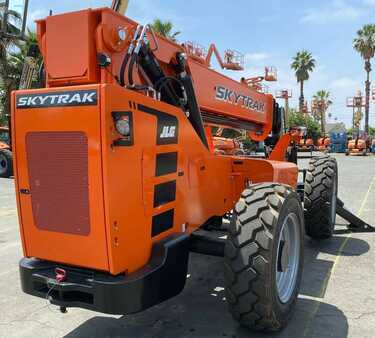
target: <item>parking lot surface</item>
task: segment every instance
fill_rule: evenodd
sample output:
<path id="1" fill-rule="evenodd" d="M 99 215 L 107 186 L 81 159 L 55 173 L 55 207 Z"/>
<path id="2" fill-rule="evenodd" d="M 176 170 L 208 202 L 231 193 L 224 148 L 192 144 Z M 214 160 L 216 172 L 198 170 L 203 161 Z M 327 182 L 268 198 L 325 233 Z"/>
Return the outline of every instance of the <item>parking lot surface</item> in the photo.
<path id="1" fill-rule="evenodd" d="M 228 313 L 224 295 L 221 259 L 197 254 L 191 254 L 188 279 L 184 291 L 178 296 L 140 314 L 125 316 L 107 316 L 102 314 L 79 309 L 69 309 L 67 314 L 61 314 L 56 307 L 49 306 L 45 300 L 25 295 L 21 292 L 18 273 L 18 262 L 22 255 L 14 193 L 14 183 L 12 179 L 0 179 L 0 337 L 124 337 L 128 338 L 155 337 L 171 338 L 184 337 L 255 337 L 375 337 L 375 234 L 354 234 L 336 233 L 332 239 L 320 243 L 305 239 L 305 266 L 301 292 L 294 315 L 288 327 L 281 332 L 272 334 L 264 334 L 254 333 L 239 327 Z M 339 165 L 339 196 L 351 210 L 363 217 L 370 224 L 375 225 L 375 156 L 361 157 L 346 157 L 342 155 L 335 155 Z M 342 220 L 338 218 L 337 230 L 343 229 Z"/>

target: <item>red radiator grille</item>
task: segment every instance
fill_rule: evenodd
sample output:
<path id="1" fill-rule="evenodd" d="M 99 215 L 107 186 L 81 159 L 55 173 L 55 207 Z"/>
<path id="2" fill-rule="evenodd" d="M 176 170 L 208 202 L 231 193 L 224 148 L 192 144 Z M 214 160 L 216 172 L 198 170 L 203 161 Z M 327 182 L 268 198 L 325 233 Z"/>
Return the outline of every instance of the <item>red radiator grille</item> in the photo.
<path id="1" fill-rule="evenodd" d="M 33 215 L 36 226 L 40 229 L 65 233 L 88 235 L 90 231 L 90 225 L 88 191 L 88 142 L 85 133 L 81 132 L 31 132 L 26 135 L 26 146 Z"/>

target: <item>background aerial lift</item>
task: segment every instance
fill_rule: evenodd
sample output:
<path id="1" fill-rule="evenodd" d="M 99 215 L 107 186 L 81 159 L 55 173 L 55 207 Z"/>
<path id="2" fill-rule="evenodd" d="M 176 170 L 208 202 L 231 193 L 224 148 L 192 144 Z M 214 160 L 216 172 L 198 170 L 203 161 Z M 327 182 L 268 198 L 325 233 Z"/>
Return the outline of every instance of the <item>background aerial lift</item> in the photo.
<path id="1" fill-rule="evenodd" d="M 317 240 L 331 237 L 334 230 L 337 201 L 337 165 L 335 160 L 326 156 L 312 159 L 303 184 L 297 184 L 298 172 L 296 150 L 301 134 L 295 129 L 283 135 L 282 112 L 271 95 L 262 93 L 244 81 L 237 82 L 209 68 L 209 58 L 196 49 L 177 44 L 154 33 L 150 25 L 140 25 L 108 8 L 103 8 L 50 16 L 37 22 L 39 46 L 45 62 L 46 88 L 16 91 L 12 96 L 12 120 L 17 200 L 24 257 L 20 262 L 20 275 L 23 292 L 48 299 L 65 311 L 67 307 L 80 307 L 111 314 L 127 314 L 142 311 L 180 293 L 185 285 L 189 251 L 224 256 L 224 270 L 227 302 L 232 316 L 243 325 L 258 330 L 278 330 L 285 326 L 295 305 L 302 276 L 304 231 Z M 245 130 L 254 141 L 267 140 L 274 145 L 268 159 L 215 154 L 210 130 L 212 126 Z M 214 240 L 199 233 L 200 229 L 213 221 L 218 227 L 223 216 L 231 219 L 226 240 Z M 243 66 L 230 50 L 224 56 L 223 68 L 240 70 Z"/>
<path id="2" fill-rule="evenodd" d="M 352 135 L 348 142 L 346 151 L 346 155 L 360 155 L 365 156 L 367 155 L 367 151 L 370 147 L 368 136 L 360 132 L 360 128 L 361 122 L 363 118 L 362 108 L 365 107 L 365 99 L 362 95 L 360 90 L 354 97 L 347 98 L 347 107 L 353 108 L 353 118 Z"/>

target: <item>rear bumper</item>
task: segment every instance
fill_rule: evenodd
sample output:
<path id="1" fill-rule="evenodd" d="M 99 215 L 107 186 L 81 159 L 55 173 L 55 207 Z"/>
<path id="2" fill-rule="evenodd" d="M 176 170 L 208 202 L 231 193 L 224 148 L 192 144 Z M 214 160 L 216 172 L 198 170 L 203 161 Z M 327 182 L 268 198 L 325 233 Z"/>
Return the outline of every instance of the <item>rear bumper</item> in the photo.
<path id="1" fill-rule="evenodd" d="M 78 307 L 109 314 L 126 314 L 139 312 L 170 298 L 181 292 L 185 284 L 187 271 L 189 251 L 189 235 L 184 234 L 180 235 L 173 235 L 154 245 L 151 257 L 147 265 L 141 269 L 131 274 L 114 276 L 93 270 L 81 269 L 31 258 L 23 258 L 20 262 L 20 273 L 22 289 L 25 293 L 44 298 L 48 295 L 52 304 L 65 307 Z M 55 271 L 57 267 L 65 269 L 68 275 L 64 282 L 56 283 L 55 276 Z"/>

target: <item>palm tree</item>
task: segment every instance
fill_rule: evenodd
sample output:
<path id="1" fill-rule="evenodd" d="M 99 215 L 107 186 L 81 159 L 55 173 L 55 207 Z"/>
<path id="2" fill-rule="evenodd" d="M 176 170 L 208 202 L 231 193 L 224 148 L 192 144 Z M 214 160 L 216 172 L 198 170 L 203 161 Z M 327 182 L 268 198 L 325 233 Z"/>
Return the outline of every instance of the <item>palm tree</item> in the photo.
<path id="1" fill-rule="evenodd" d="M 10 91 L 14 89 L 12 86 L 12 82 L 9 75 L 12 71 L 12 66 L 8 62 L 8 50 L 16 47 L 19 41 L 19 37 L 20 31 L 15 24 L 19 23 L 21 20 L 21 14 L 12 10 L 7 10 L 6 2 L 2 1 L 0 3 L 0 26 L 1 30 L 0 41 L 0 99 L 2 106 L 0 110 L 0 119 L 3 123 L 6 119 L 6 115 L 8 115 L 10 111 L 10 96 L 9 98 Z"/>
<path id="2" fill-rule="evenodd" d="M 293 57 L 293 61 L 290 67 L 295 71 L 295 75 L 300 85 L 299 111 L 302 112 L 304 103 L 304 82 L 309 79 L 309 73 L 313 71 L 316 62 L 311 53 L 306 50 L 301 51 L 297 52 L 296 56 Z"/>
<path id="3" fill-rule="evenodd" d="M 176 37 L 182 32 L 178 31 L 172 32 L 173 28 L 173 24 L 169 21 L 164 22 L 159 19 L 155 19 L 151 25 L 154 30 L 155 31 L 161 35 L 175 42 L 177 41 Z"/>
<path id="4" fill-rule="evenodd" d="M 330 93 L 328 91 L 324 90 L 319 90 L 313 97 L 313 103 L 314 111 L 313 109 L 314 116 L 321 124 L 321 129 L 323 136 L 325 133 L 326 113 L 329 107 L 332 103 L 332 102 L 329 97 L 330 97 Z"/>
<path id="5" fill-rule="evenodd" d="M 37 44 L 37 38 L 35 33 L 29 30 L 28 30 L 25 36 L 25 40 L 22 42 L 17 41 L 17 47 L 12 48 L 13 51 L 9 51 L 9 47 L 5 50 L 6 60 L 2 63 L 4 67 L 0 67 L 0 105 L 2 106 L 3 116 L 2 120 L 4 121 L 4 116 L 10 113 L 10 93 L 19 87 L 20 82 L 24 65 L 29 62 L 27 56 L 30 46 Z M 36 58 L 37 65 L 41 62 L 41 56 L 39 52 Z"/>
<path id="6" fill-rule="evenodd" d="M 353 41 L 353 47 L 361 56 L 364 60 L 365 64 L 364 68 L 366 72 L 365 93 L 366 102 L 365 105 L 365 132 L 368 133 L 369 131 L 369 115 L 370 93 L 370 86 L 371 84 L 370 80 L 371 64 L 371 60 L 374 56 L 375 52 L 375 24 L 367 24 L 362 27 L 357 33 L 357 37 Z"/>

